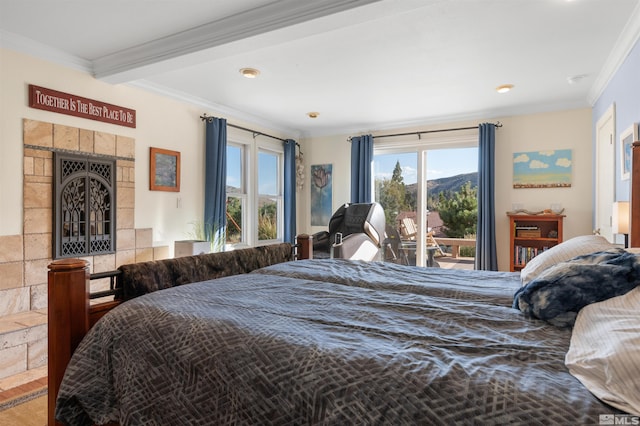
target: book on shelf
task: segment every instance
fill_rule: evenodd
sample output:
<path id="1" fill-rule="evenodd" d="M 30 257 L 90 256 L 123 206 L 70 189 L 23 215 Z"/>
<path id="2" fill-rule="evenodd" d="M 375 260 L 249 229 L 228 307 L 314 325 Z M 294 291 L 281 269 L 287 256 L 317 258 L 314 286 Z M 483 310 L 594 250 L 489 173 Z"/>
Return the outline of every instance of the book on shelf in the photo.
<path id="1" fill-rule="evenodd" d="M 542 247 L 542 248 L 522 246 L 514 246 L 514 264 L 520 266 L 524 266 L 532 259 L 539 254 L 547 250 L 550 247 Z"/>

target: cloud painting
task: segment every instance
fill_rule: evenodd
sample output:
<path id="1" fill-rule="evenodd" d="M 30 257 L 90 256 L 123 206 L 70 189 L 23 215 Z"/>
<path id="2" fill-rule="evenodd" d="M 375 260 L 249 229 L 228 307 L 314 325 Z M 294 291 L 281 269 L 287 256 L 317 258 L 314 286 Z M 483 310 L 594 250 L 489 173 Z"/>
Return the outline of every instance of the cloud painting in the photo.
<path id="1" fill-rule="evenodd" d="M 522 152 L 513 154 L 513 188 L 542 188 L 565 187 L 571 187 L 572 167 L 572 151 L 568 149 L 562 150 L 549 150 L 533 152 Z"/>

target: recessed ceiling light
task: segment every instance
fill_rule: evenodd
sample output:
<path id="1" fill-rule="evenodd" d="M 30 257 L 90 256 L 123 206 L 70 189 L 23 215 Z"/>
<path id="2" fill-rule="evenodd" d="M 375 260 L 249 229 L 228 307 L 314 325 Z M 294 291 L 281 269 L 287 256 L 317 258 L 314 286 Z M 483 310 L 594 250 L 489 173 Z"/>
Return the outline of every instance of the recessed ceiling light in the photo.
<path id="1" fill-rule="evenodd" d="M 309 115 L 307 116 L 313 119 L 317 118 L 318 117 L 320 113 L 318 112 L 310 112 L 306 114 Z"/>
<path id="2" fill-rule="evenodd" d="M 497 87 L 496 86 L 496 91 L 499 93 L 505 93 L 510 91 L 515 86 L 512 84 L 504 84 Z"/>
<path id="3" fill-rule="evenodd" d="M 254 68 L 243 68 L 239 70 L 242 75 L 247 78 L 256 78 L 260 73 L 260 71 Z"/>

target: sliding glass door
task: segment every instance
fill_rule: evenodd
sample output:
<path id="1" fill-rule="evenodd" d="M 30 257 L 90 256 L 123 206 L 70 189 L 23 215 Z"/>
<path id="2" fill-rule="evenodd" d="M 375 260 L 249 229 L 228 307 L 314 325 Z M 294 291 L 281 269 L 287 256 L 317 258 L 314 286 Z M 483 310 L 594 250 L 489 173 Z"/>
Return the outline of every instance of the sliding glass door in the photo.
<path id="1" fill-rule="evenodd" d="M 418 236 L 418 222 L 417 217 L 419 192 L 425 190 L 418 184 L 419 158 L 419 152 L 401 152 L 381 153 L 374 156 L 374 199 L 381 204 L 385 211 L 386 231 L 390 243 L 385 247 L 384 260 L 413 265 L 419 264 L 416 256 Z"/>
<path id="2" fill-rule="evenodd" d="M 477 146 L 464 146 L 409 147 L 405 146 L 401 148 L 390 146 L 375 150 L 374 161 L 374 198 L 384 207 L 387 227 L 388 243 L 385 248 L 385 260 L 413 265 L 424 266 L 428 264 L 431 257 L 434 261 L 433 265 L 437 267 L 437 257 L 447 253 L 451 254 L 451 247 L 438 244 L 438 238 L 475 238 L 475 229 L 477 221 L 477 181 L 478 153 Z M 473 257 L 475 252 L 472 247 L 461 248 L 460 256 Z"/>

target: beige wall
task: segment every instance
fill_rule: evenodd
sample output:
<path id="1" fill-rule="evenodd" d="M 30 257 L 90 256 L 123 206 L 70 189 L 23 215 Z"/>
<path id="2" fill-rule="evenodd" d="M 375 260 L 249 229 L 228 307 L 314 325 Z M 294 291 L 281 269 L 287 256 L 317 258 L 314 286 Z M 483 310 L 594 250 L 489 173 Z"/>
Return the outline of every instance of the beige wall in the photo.
<path id="1" fill-rule="evenodd" d="M 190 223 L 201 217 L 202 203 L 202 183 L 203 157 L 200 153 L 203 147 L 203 128 L 199 116 L 204 111 L 130 87 L 105 84 L 82 72 L 72 70 L 3 49 L 0 53 L 1 72 L 0 89 L 1 95 L 0 132 L 0 144 L 2 151 L 0 158 L 0 198 L 2 205 L 0 212 L 0 235 L 22 234 L 22 186 L 20 181 L 22 173 L 22 120 L 26 118 L 130 137 L 136 140 L 135 148 L 136 168 L 136 199 L 138 207 L 135 212 L 135 228 L 153 228 L 153 242 L 159 245 L 172 244 L 172 240 L 183 239 L 190 230 Z M 137 125 L 135 129 L 29 108 L 27 94 L 29 83 L 137 110 Z M 179 193 L 148 191 L 149 153 L 150 146 L 180 151 L 183 167 L 181 184 L 184 189 Z M 177 208 L 177 198 L 181 198 L 181 208 Z"/>
<path id="2" fill-rule="evenodd" d="M 136 177 L 135 194 L 136 201 L 135 228 L 153 228 L 153 245 L 169 245 L 172 251 L 174 240 L 189 239 L 195 221 L 202 221 L 203 210 L 204 126 L 200 118 L 203 113 L 225 117 L 231 123 L 252 128 L 279 137 L 293 137 L 274 130 L 237 120 L 233 117 L 126 85 L 111 85 L 97 80 L 87 73 L 54 64 L 6 49 L 0 50 L 0 236 L 22 234 L 22 120 L 26 118 L 135 138 Z M 28 107 L 28 84 L 37 85 L 133 109 L 137 111 L 137 125 L 136 129 L 35 109 Z M 181 152 L 181 189 L 180 193 L 149 190 L 149 147 L 157 147 Z"/>
<path id="3" fill-rule="evenodd" d="M 550 113 L 493 119 L 486 121 L 503 123 L 503 127 L 496 129 L 496 222 L 499 268 L 507 271 L 509 267 L 508 220 L 506 214 L 516 204 L 522 204 L 524 208 L 535 211 L 550 208 L 552 204 L 560 204 L 565 210 L 566 217 L 565 222 L 564 238 L 590 233 L 592 229 L 592 188 L 593 170 L 591 146 L 591 109 L 580 109 Z M 573 175 L 572 188 L 534 189 L 512 189 L 512 160 L 514 152 L 538 151 L 550 149 L 572 149 Z M 333 164 L 333 211 L 350 199 L 350 145 L 347 141 L 349 134 L 330 137 L 313 138 L 302 141 L 307 171 L 311 164 Z M 310 226 L 309 195 L 309 178 L 307 175 L 304 190 L 299 196 L 299 232 L 314 233 L 324 228 Z M 437 127 L 441 128 L 473 126 L 479 122 L 461 122 Z M 394 129 L 384 134 L 414 131 L 418 129 Z M 428 125 L 419 130 L 429 130 Z"/>
<path id="4" fill-rule="evenodd" d="M 536 211 L 551 208 L 551 204 L 559 204 L 565 209 L 564 232 L 564 240 L 593 232 L 593 163 L 591 129 L 591 108 L 506 118 L 499 119 L 505 125 L 497 131 L 496 142 L 496 163 L 506 165 L 496 169 L 496 223 L 498 246 L 499 266 L 501 270 L 508 270 L 509 256 L 508 245 L 509 233 L 508 220 L 504 212 L 512 209 L 513 204 L 521 204 L 527 209 Z M 512 189 L 512 160 L 514 152 L 549 150 L 550 149 L 572 149 L 572 188 L 516 189 Z"/>

